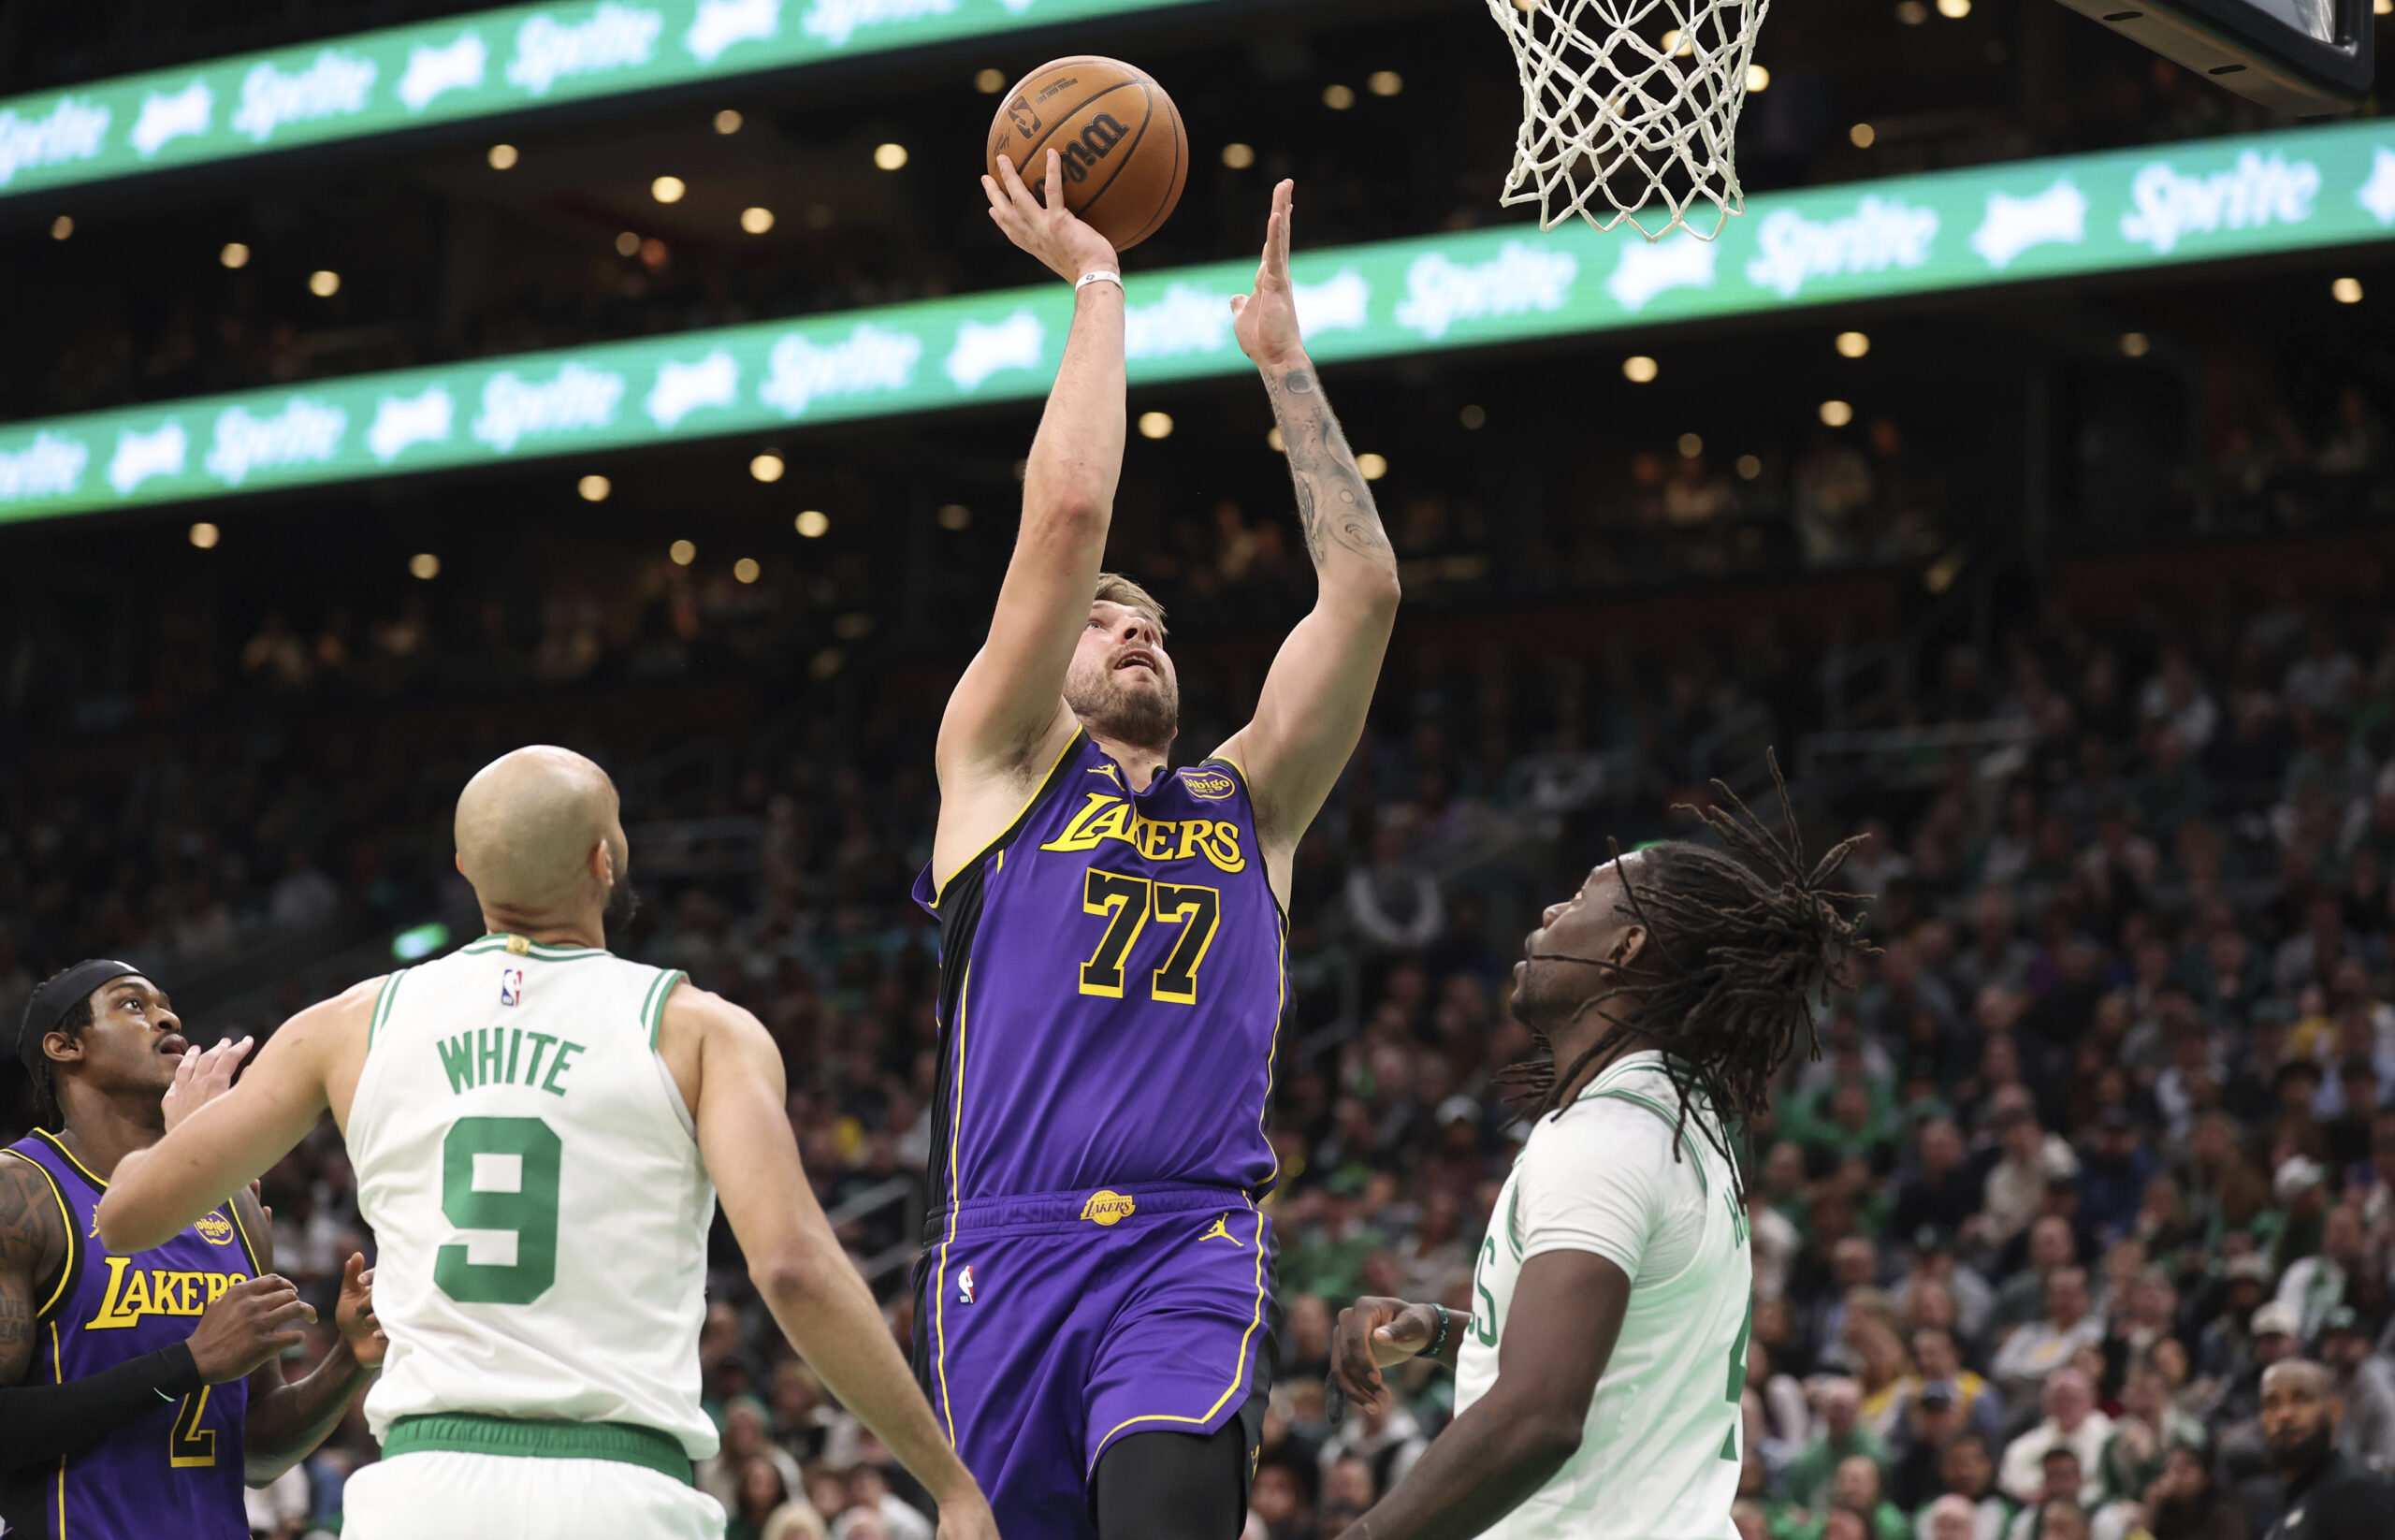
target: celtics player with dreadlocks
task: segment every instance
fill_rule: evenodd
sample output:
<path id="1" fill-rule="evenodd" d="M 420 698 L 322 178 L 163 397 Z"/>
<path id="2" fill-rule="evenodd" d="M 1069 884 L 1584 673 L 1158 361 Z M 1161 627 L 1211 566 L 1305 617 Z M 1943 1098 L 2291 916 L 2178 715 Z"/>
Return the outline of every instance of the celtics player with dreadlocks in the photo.
<path id="1" fill-rule="evenodd" d="M 1700 813 L 1723 848 L 1671 840 L 1597 866 L 1575 896 L 1546 910 L 1517 966 L 1513 1009 L 1549 1053 L 1527 1073 L 1533 1119 L 1529 1138 L 1499 1198 L 1476 1264 L 1472 1315 L 1390 1299 L 1363 1299 L 1341 1315 L 1332 1363 L 1343 1390 L 1360 1405 L 1386 1397 L 1381 1370 L 1426 1354 L 1457 1369 L 1456 1417 L 1406 1476 L 1347 1533 L 1347 1540 L 1457 1540 L 1484 1533 L 1510 1540 L 1733 1540 L 1752 1266 L 1733 1130 L 1765 1109 L 1772 1079 L 1800 1039 L 1813 1050 L 1812 1001 L 1863 945 L 1838 894 L 1824 888 L 1854 840 L 1808 864 L 1783 783 L 1784 833 L 1766 828 L 1719 781 L 1722 808 Z"/>

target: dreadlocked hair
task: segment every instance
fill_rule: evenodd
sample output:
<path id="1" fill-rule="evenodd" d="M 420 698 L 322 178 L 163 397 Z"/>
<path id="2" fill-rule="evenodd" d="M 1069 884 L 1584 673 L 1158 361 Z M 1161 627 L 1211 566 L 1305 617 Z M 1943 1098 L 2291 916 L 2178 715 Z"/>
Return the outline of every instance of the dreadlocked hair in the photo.
<path id="1" fill-rule="evenodd" d="M 63 1111 L 57 1097 L 54 1062 L 36 1048 L 27 1064 L 32 1084 L 35 1115 L 37 1126 L 53 1129 L 63 1126 Z M 72 1039 L 94 1024 L 94 1018 L 90 999 L 87 995 L 70 1008 L 51 1029 Z M 66 970 L 62 970 L 54 978 L 63 977 Z"/>
<path id="2" fill-rule="evenodd" d="M 1540 1055 L 1510 1075 L 1531 1119 L 1560 1113 L 1584 1070 L 1634 1043 L 1662 1049 L 1676 1093 L 1676 1160 L 1697 1097 L 1708 1102 L 1715 1115 L 1697 1126 L 1732 1169 L 1736 1201 L 1744 1202 L 1741 1163 L 1728 1134 L 1768 1110 L 1771 1081 L 1800 1041 L 1809 1059 L 1820 1055 L 1814 1004 L 1831 984 L 1845 985 L 1852 959 L 1877 952 L 1861 937 L 1861 919 L 1843 908 L 1867 900 L 1825 886 L 1863 836 L 1849 837 L 1808 864 L 1792 800 L 1777 759 L 1766 752 L 1785 829 L 1770 829 L 1721 780 L 1711 782 L 1723 806 L 1690 807 L 1724 849 L 1677 839 L 1648 846 L 1625 864 L 1618 844 L 1611 847 L 1629 917 L 1647 933 L 1636 960 L 1614 969 L 1616 988 L 1580 1006 L 1574 1017 L 1594 1010 L 1607 1024 L 1602 1036 L 1568 1066 L 1558 1068 L 1546 1033 L 1536 1036 Z"/>

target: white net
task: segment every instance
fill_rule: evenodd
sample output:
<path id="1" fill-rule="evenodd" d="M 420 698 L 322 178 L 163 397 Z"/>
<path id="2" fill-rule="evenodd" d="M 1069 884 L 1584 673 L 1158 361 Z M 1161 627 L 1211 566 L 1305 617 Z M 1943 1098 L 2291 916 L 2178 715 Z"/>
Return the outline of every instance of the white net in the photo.
<path id="1" fill-rule="evenodd" d="M 1502 204 L 1537 203 L 1547 230 L 1575 213 L 1604 231 L 1626 220 L 1651 242 L 1680 227 L 1709 240 L 1743 205 L 1733 156 L 1735 124 L 1749 87 L 1752 48 L 1769 0 L 1487 0 L 1517 54 L 1525 113 Z"/>

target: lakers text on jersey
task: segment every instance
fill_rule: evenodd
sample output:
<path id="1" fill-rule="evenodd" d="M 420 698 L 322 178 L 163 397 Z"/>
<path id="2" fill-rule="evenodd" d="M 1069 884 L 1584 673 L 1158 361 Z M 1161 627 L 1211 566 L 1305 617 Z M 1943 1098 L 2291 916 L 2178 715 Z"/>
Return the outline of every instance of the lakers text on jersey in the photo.
<path id="1" fill-rule="evenodd" d="M 231 1205 L 221 1206 L 161 1246 L 130 1256 L 109 1253 L 97 1237 L 96 1209 L 107 1184 L 82 1166 L 54 1135 L 38 1131 L 7 1149 L 43 1171 L 60 1206 L 70 1242 L 65 1264 L 36 1315 L 36 1351 L 27 1384 L 54 1385 L 80 1379 L 188 1339 L 208 1303 L 259 1271 L 250 1241 Z M 0 1517 L 11 1537 L 175 1535 L 202 1540 L 247 1540 L 243 1440 L 248 1383 L 236 1380 L 204 1387 L 120 1427 L 83 1450 L 50 1464 L 11 1468 L 0 1480 Z"/>

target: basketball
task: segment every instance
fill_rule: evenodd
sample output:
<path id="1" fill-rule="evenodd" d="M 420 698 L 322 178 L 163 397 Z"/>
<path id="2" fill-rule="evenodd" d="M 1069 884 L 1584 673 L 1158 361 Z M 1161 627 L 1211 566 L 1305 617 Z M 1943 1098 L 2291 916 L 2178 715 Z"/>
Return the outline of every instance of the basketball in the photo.
<path id="1" fill-rule="evenodd" d="M 1172 212 L 1183 192 L 1188 167 L 1187 137 L 1180 113 L 1163 88 L 1146 73 L 1122 62 L 1096 56 L 1069 56 L 1034 68 L 1006 94 L 991 126 L 985 159 L 990 177 L 998 177 L 997 156 L 1007 154 L 1036 196 L 1045 182 L 1045 152 L 1053 148 L 1061 155 L 1067 208 L 1107 238 L 1118 252 L 1128 250 L 1152 235 Z"/>

